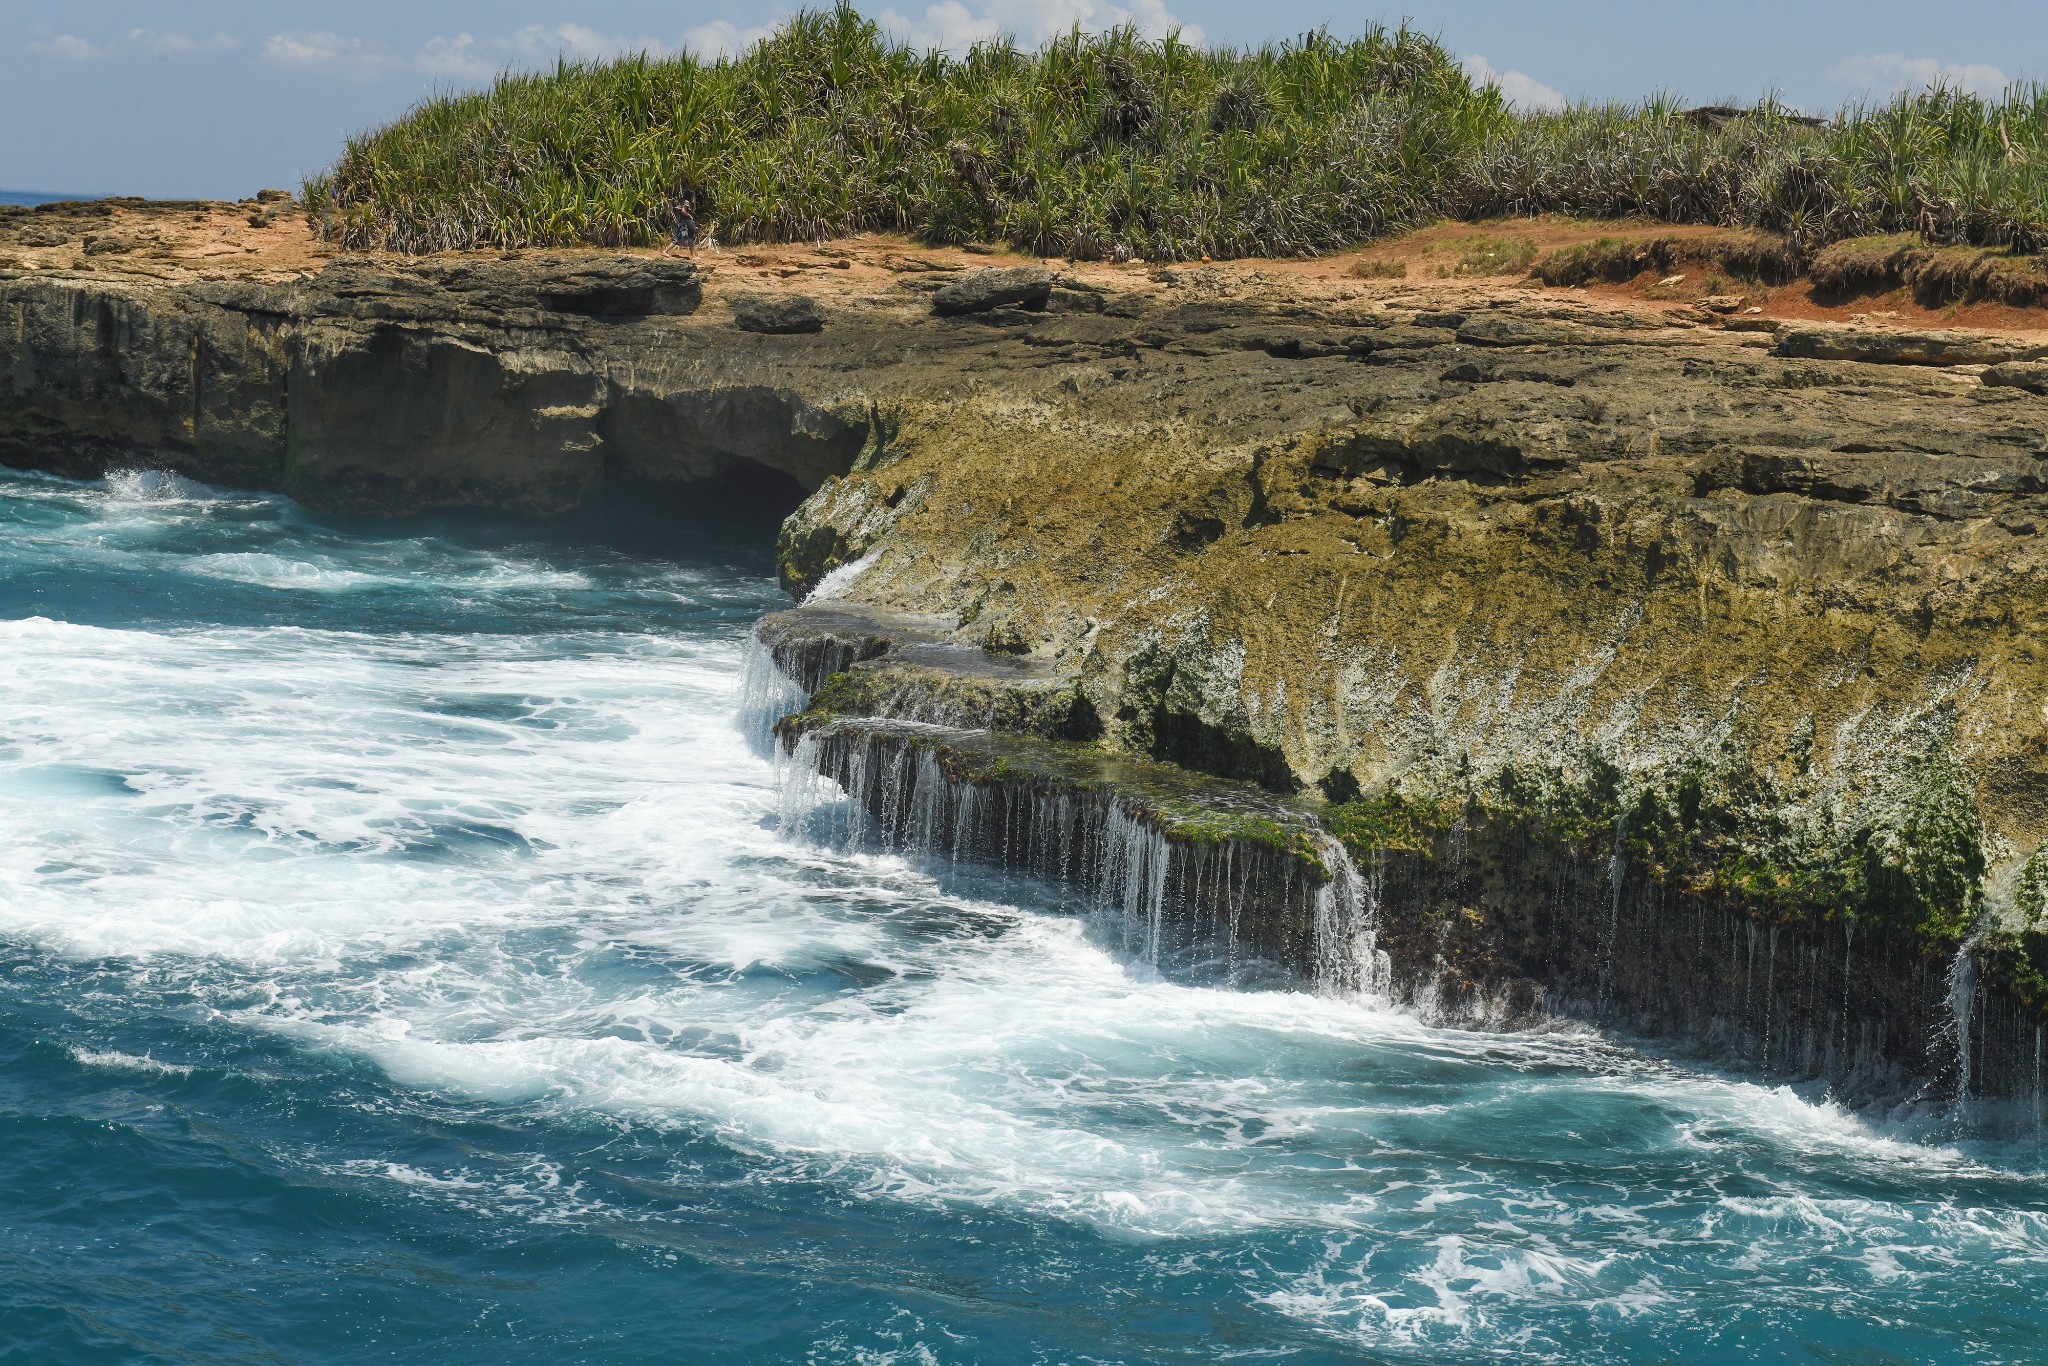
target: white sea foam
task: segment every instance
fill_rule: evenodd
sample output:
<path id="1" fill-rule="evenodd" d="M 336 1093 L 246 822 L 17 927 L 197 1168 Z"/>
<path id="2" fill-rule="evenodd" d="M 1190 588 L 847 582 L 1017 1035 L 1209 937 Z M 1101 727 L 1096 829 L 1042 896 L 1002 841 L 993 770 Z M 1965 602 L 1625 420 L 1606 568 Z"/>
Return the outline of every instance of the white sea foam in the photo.
<path id="1" fill-rule="evenodd" d="M 1244 1295 L 1348 1344 L 1425 1353 L 1447 1344 L 1568 1358 L 1539 1324 L 1680 1315 L 1721 1277 L 1762 1307 L 1825 1293 L 1852 1310 L 1887 1287 L 2048 1258 L 2048 1215 L 1998 1202 L 2019 1178 L 1978 1153 L 1873 1122 L 1818 1098 L 1645 1059 L 1579 1028 L 1524 1035 L 1447 1032 L 1374 1004 L 1183 985 L 1131 967 L 1097 926 L 1021 907 L 1003 887 L 881 856 L 809 847 L 779 833 L 770 771 L 729 722 L 741 644 L 734 633 L 366 634 L 279 627 L 108 629 L 33 617 L 0 626 L 0 935 L 83 959 L 143 965 L 231 1024 L 374 1064 L 415 1104 L 499 1105 L 528 1118 L 675 1130 L 719 1143 L 763 1174 L 831 1183 L 863 1201 L 1068 1222 L 1136 1242 L 1296 1238 L 1302 1265 L 1241 1264 Z M 389 583 L 583 585 L 587 576 L 509 557 L 494 564 L 393 542 L 373 554 L 217 549 L 185 565 L 190 573 L 337 574 L 320 592 Z M 543 1165 L 512 1174 L 360 1155 L 325 1169 L 404 1194 L 522 1218 L 610 1218 Z M 176 1071 L 141 1054 L 77 1046 L 80 1064 L 145 1077 Z"/>
<path id="2" fill-rule="evenodd" d="M 103 481 L 107 497 L 116 502 L 156 504 L 199 503 L 221 501 L 250 501 L 250 495 L 229 493 L 167 471 L 151 469 L 129 469 L 110 472 Z"/>
<path id="3" fill-rule="evenodd" d="M 223 552 L 191 558 L 189 562 L 191 572 L 222 579 L 282 590 L 321 592 L 348 592 L 388 586 L 403 582 L 390 577 L 359 572 L 273 554 L 253 552 Z"/>
<path id="4" fill-rule="evenodd" d="M 116 1071 L 130 1071 L 155 1075 L 184 1077 L 192 1074 L 191 1066 L 163 1062 L 146 1055 L 135 1055 L 115 1050 L 91 1050 L 73 1047 L 70 1051 L 74 1059 L 82 1065 Z"/>
<path id="5" fill-rule="evenodd" d="M 1461 1123 L 1437 1094 L 1401 1101 L 1329 1087 L 1327 1069 L 1378 1056 L 1399 1073 L 1586 1063 L 1596 1088 L 1659 1092 L 1689 1112 L 1676 1137 L 1830 1146 L 1873 1159 L 1928 1161 L 1924 1148 L 1871 1134 L 1851 1115 L 1774 1090 L 1673 1072 L 1600 1080 L 1601 1043 L 1581 1033 L 1515 1037 L 1436 1032 L 1399 1013 L 1290 993 L 1247 993 L 1182 986 L 1133 973 L 1076 922 L 948 896 L 898 860 L 794 849 L 770 830 L 766 775 L 725 722 L 732 642 L 538 658 L 518 639 L 415 640 L 366 651 L 360 641 L 301 631 L 112 632 L 30 621 L 0 631 L 56 648 L 11 652 L 3 664 L 20 755 L 0 777 L 0 800 L 14 806 L 0 840 L 0 923 L 83 955 L 178 956 L 241 963 L 272 985 L 248 1021 L 376 1059 L 400 1085 L 481 1100 L 697 1128 L 762 1157 L 852 1173 L 860 1191 L 903 1200 L 1000 1203 L 1148 1235 L 1281 1226 L 1357 1229 L 1404 1158 L 1377 1160 L 1393 1126 Z M 553 954 L 641 953 L 678 966 L 615 989 L 555 973 L 507 939 L 545 931 Z M 867 988 L 815 1001 L 746 989 L 747 974 L 850 970 Z M 114 776 L 53 812 L 27 775 L 56 770 Z M 1335 1177 L 1246 1159 L 1300 1149 L 1347 1154 L 1358 1165 Z M 1494 1198 L 1486 1192 L 1439 1182 L 1413 1208 L 1425 1218 Z M 905 927 L 935 919 L 982 927 L 956 938 Z M 1534 1286 L 1553 1264 L 1537 1258 L 1518 1274 Z"/>

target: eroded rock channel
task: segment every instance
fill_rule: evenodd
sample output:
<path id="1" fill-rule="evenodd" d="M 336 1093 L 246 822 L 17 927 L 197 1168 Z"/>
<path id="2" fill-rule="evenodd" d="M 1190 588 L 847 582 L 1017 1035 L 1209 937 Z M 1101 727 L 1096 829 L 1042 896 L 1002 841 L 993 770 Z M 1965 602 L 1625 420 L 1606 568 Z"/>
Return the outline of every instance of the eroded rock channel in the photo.
<path id="1" fill-rule="evenodd" d="M 1866 1093 L 2039 1092 L 2048 960 L 2048 671 L 2041 527 L 2048 526 L 2048 398 L 2021 382 L 2048 349 L 2040 336 L 1921 339 L 1817 328 L 1745 332 L 1551 291 L 1440 294 L 1416 287 L 1292 298 L 1197 271 L 1047 276 L 966 313 L 931 302 L 960 272 L 934 270 L 773 309 L 682 262 L 576 253 L 451 261 L 346 260 L 280 282 L 155 280 L 43 269 L 0 271 L 0 461 L 84 475 L 143 461 L 348 511 L 491 507 L 552 514 L 603 497 L 781 500 L 783 579 L 800 599 L 832 574 L 834 595 L 763 623 L 760 646 L 788 682 L 781 743 L 858 799 L 886 840 L 1065 881 L 1131 914 L 1165 955 L 1238 954 L 1347 990 L 1387 991 L 1442 1018 L 1518 1024 L 1559 1012 L 1709 1045 L 1744 1061 Z"/>

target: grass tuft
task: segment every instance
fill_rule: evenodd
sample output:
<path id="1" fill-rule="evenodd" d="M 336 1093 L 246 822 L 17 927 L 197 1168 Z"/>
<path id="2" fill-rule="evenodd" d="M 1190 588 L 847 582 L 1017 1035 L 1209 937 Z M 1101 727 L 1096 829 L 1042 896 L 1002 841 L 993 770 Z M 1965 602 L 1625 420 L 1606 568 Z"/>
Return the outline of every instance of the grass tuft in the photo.
<path id="1" fill-rule="evenodd" d="M 1526 274 L 1536 258 L 1537 250 L 1534 241 L 1526 237 L 1506 235 L 1474 237 L 1459 243 L 1460 255 L 1453 272 L 1459 277 L 1481 277 Z"/>
<path id="2" fill-rule="evenodd" d="M 1389 259 L 1361 258 L 1351 265 L 1347 273 L 1353 278 L 1373 280 L 1378 279 L 1394 279 L 1406 277 L 1408 268 L 1405 261 Z"/>

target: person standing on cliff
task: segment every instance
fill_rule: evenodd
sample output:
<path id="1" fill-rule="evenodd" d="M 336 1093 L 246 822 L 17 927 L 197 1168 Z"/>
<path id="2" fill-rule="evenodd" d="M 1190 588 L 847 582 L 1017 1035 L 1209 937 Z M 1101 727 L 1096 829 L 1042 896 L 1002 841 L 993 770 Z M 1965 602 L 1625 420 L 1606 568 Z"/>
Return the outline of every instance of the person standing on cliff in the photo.
<path id="1" fill-rule="evenodd" d="M 698 236 L 698 231 L 693 212 L 693 201 L 686 198 L 679 201 L 674 213 L 674 222 L 671 241 L 663 250 L 662 254 L 666 257 L 678 248 L 685 248 L 690 258 L 694 259 Z"/>

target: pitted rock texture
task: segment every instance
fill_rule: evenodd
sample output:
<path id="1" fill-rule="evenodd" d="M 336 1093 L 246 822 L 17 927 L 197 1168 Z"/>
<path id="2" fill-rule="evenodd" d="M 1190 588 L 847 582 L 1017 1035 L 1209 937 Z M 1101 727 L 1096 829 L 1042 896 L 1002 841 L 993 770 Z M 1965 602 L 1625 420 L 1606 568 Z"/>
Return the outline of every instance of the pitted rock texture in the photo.
<path id="1" fill-rule="evenodd" d="M 951 622 L 825 601 L 770 615 L 756 625 L 755 636 L 778 668 L 809 695 L 813 712 L 981 730 L 1056 740 L 1088 741 L 1100 737 L 1101 727 L 1074 674 L 1042 658 L 1011 655 L 951 640 Z"/>
<path id="2" fill-rule="evenodd" d="M 1535 298 L 1495 310 L 1349 312 L 1113 300 L 1103 315 L 1026 322 L 962 365 L 945 419 L 900 409 L 882 448 L 813 496 L 784 529 L 784 571 L 798 589 L 856 556 L 879 555 L 850 591 L 876 604 L 956 617 L 961 641 L 1002 641 L 1075 670 L 1112 746 L 1291 791 L 1441 790 L 1462 775 L 1599 755 L 1634 774 L 1663 774 L 1737 746 L 1777 776 L 1779 795 L 1828 822 L 1882 800 L 1903 756 L 1942 749 L 1964 760 L 1989 837 L 1991 893 L 2048 834 L 2048 553 L 2048 404 L 2026 389 L 1982 383 L 1977 367 L 1932 368 L 1917 353 L 1859 362 L 1772 355 L 1770 337 L 1621 320 Z"/>
<path id="3" fill-rule="evenodd" d="M 754 292 L 733 300 L 732 308 L 735 325 L 746 331 L 775 335 L 814 333 L 822 330 L 826 320 L 825 312 L 816 301 L 804 296 Z"/>
<path id="4" fill-rule="evenodd" d="M 214 280 L 170 284 L 139 278 L 0 272 L 0 460 L 87 476 L 120 464 L 159 463 L 214 481 L 281 489 L 323 508 L 393 512 L 471 505 L 557 513 L 600 496 L 608 486 L 708 487 L 737 482 L 789 502 L 850 465 L 871 439 L 873 416 L 863 398 L 776 363 L 771 341 L 733 367 L 730 341 L 686 324 L 702 299 L 702 277 L 687 263 L 567 253 L 521 258 L 410 262 L 339 261 L 313 276 L 281 282 Z"/>
<path id="5" fill-rule="evenodd" d="M 1966 762 L 1997 870 L 2010 870 L 2048 836 L 2048 667 L 2043 658 L 2048 399 L 1905 341 L 1843 359 L 1772 353 L 1825 348 L 1697 323 L 1693 314 L 1566 290 L 1418 285 L 1295 287 L 1248 271 L 1069 269 L 1053 293 L 1087 305 L 934 318 L 931 284 L 967 273 L 937 257 L 887 256 L 894 278 L 819 250 L 803 287 L 828 319 L 822 333 L 769 336 L 730 325 L 744 255 L 695 273 L 686 263 L 578 252 L 405 261 L 344 258 L 297 278 L 168 281 L 73 268 L 0 271 L 0 459 L 84 474 L 145 459 L 225 482 L 284 489 L 318 506 L 393 511 L 468 505 L 557 512 L 621 487 L 703 498 L 730 481 L 806 502 L 784 527 L 780 564 L 795 591 L 870 555 L 852 598 L 945 621 L 952 643 L 1036 661 L 1077 684 L 1111 751 L 1149 755 L 1291 791 L 1381 790 L 1595 752 L 1633 772 L 1661 772 L 1717 746 L 1742 746 L 1811 809 L 1848 809 L 1884 790 L 1892 757 L 1940 745 Z M 2038 354 L 2037 335 L 2000 337 L 1998 355 Z"/>
<path id="6" fill-rule="evenodd" d="M 932 312 L 942 316 L 955 316 L 981 313 L 1002 307 L 1040 309 L 1046 305 L 1053 287 L 1051 272 L 1035 267 L 989 268 L 971 273 L 939 290 L 932 298 Z"/>
<path id="7" fill-rule="evenodd" d="M 1985 950 L 1979 1076 L 2012 1076 L 2045 996 L 2029 984 L 2048 952 L 2038 915 L 2048 833 L 2048 400 L 2026 384 L 2048 337 L 2010 333 L 1933 337 L 1865 324 L 1806 341 L 1805 324 L 1498 283 L 1350 285 L 1328 272 L 1070 267 L 1049 278 L 1046 306 L 935 317 L 930 301 L 974 263 L 882 244 L 684 263 L 592 252 L 333 261 L 320 270 L 156 274 L 147 251 L 91 255 L 68 240 L 0 273 L 0 459 L 81 474 L 146 462 L 341 508 L 499 507 L 551 513 L 620 491 L 707 501 L 745 490 L 795 506 L 777 546 L 783 579 L 798 594 L 832 583 L 774 650 L 815 691 L 813 715 L 974 729 L 1251 782 L 1293 809 L 1323 808 L 1387 862 L 1386 944 L 1402 982 L 1439 1000 L 1537 996 L 1595 1016 L 1683 1001 L 1642 1026 L 1710 1035 L 1755 998 L 1750 976 L 1688 967 L 1685 944 L 1785 945 L 1803 963 L 1848 947 L 1848 922 L 1796 879 L 1802 866 L 1851 871 L 1919 920 L 1856 924 L 1856 1029 L 1820 1009 L 1849 984 L 1804 974 L 1799 1056 L 1766 980 L 1759 1056 L 1777 1068 L 1932 1067 L 1901 1040 L 1941 1037 L 1936 1011 L 1981 897 L 2006 919 Z M 1663 866 L 1660 843 L 1625 822 L 1643 793 L 1684 819 L 1690 775 L 1714 773 L 1727 819 L 1830 855 L 1814 864 Z M 772 335 L 732 325 L 745 296 L 795 274 L 826 320 L 819 333 Z M 1401 810 L 1459 813 L 1417 834 L 1373 823 Z"/>
<path id="8" fill-rule="evenodd" d="M 2048 395 L 2048 362 L 2037 361 L 2005 361 L 1987 368 L 1982 377 L 1987 385 L 2022 388 L 2036 394 Z"/>

